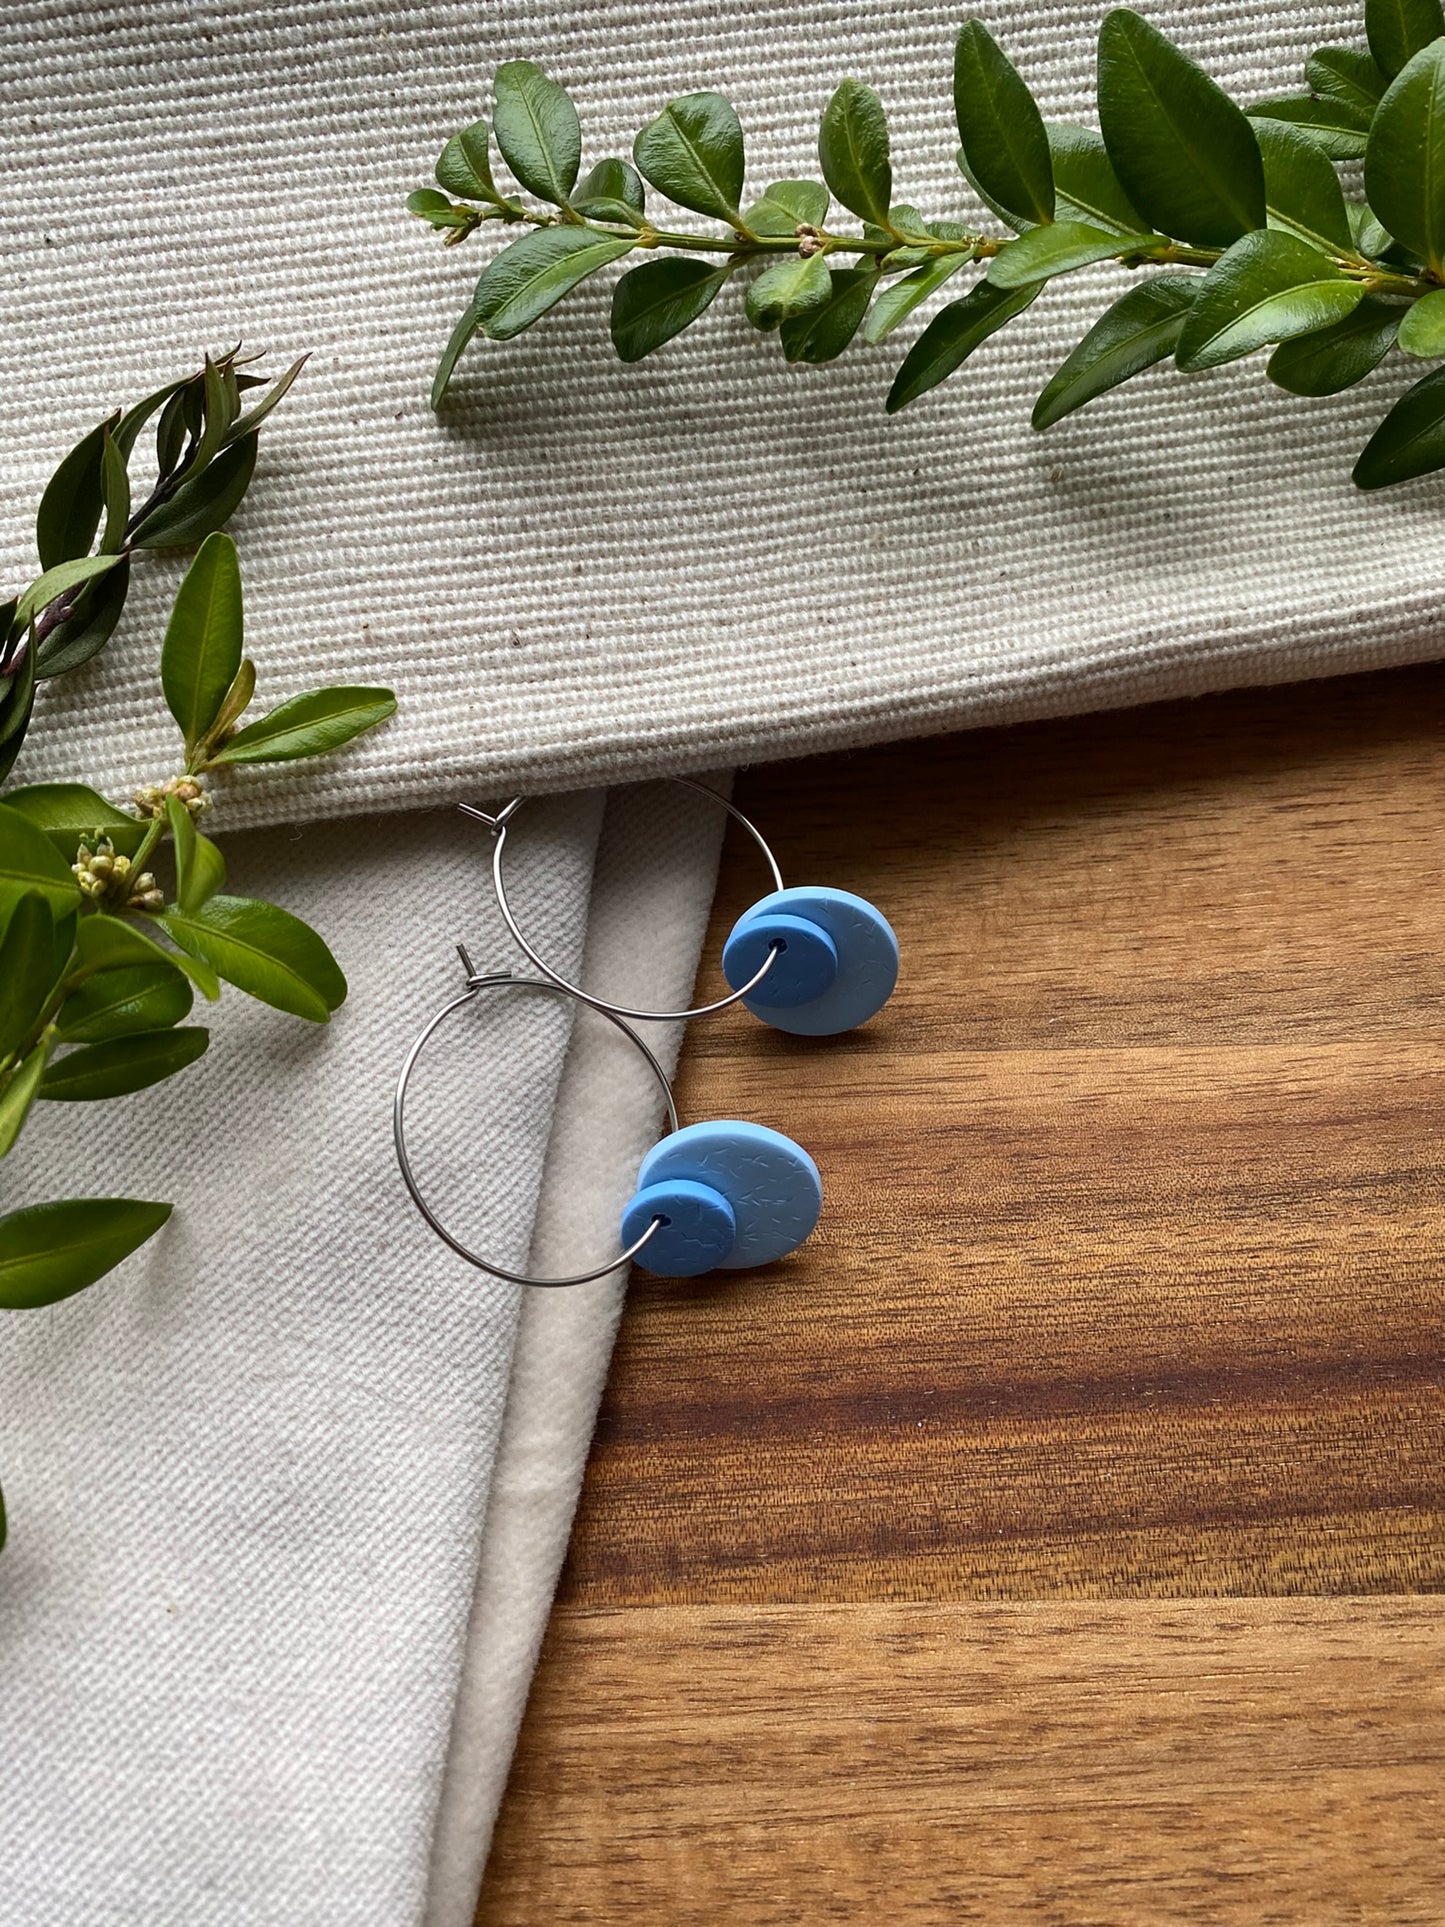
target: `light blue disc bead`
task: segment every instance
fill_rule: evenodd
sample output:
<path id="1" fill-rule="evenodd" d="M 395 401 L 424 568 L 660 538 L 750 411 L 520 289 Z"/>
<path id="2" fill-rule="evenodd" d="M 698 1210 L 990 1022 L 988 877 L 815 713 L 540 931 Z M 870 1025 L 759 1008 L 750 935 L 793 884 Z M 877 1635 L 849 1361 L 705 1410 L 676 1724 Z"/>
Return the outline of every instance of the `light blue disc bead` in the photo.
<path id="1" fill-rule="evenodd" d="M 716 1120 L 689 1125 L 661 1140 L 644 1157 L 639 1173 L 639 1190 L 624 1218 L 624 1238 L 629 1244 L 646 1226 L 639 1218 L 630 1237 L 626 1228 L 635 1207 L 649 1188 L 687 1183 L 719 1194 L 731 1208 L 736 1226 L 732 1249 L 715 1263 L 719 1269 L 744 1269 L 768 1264 L 796 1249 L 816 1227 L 822 1208 L 822 1182 L 814 1159 L 791 1139 L 767 1127 L 744 1121 Z M 637 1261 L 652 1266 L 648 1246 Z"/>
<path id="2" fill-rule="evenodd" d="M 772 940 L 788 945 L 756 992 L 743 999 L 745 1006 L 767 1024 L 792 1034 L 818 1036 L 837 1034 L 860 1026 L 884 1006 L 896 985 L 899 962 L 898 942 L 889 923 L 869 901 L 848 892 L 817 886 L 799 886 L 772 893 L 751 907 L 734 927 L 724 948 L 723 971 L 735 991 L 756 972 Z M 787 1004 L 767 1001 L 768 986 L 775 973 L 784 972 L 784 985 L 799 983 L 805 973 L 785 971 L 800 922 L 818 928 L 830 942 L 837 965 L 831 978 L 817 968 L 815 994 Z"/>
<path id="3" fill-rule="evenodd" d="M 624 1211 L 621 1234 L 624 1247 L 629 1247 L 655 1222 L 662 1221 L 634 1261 L 639 1268 L 654 1274 L 680 1278 L 701 1275 L 725 1261 L 736 1243 L 736 1217 L 727 1198 L 711 1186 L 674 1178 L 647 1185 L 637 1192 Z"/>
<path id="4" fill-rule="evenodd" d="M 818 923 L 776 910 L 757 918 L 750 913 L 736 925 L 724 948 L 723 969 L 731 988 L 736 989 L 756 976 L 774 947 L 779 951 L 761 982 L 745 1001 L 751 1008 L 794 1008 L 817 1001 L 836 981 L 839 966 L 836 946 L 827 931 Z"/>

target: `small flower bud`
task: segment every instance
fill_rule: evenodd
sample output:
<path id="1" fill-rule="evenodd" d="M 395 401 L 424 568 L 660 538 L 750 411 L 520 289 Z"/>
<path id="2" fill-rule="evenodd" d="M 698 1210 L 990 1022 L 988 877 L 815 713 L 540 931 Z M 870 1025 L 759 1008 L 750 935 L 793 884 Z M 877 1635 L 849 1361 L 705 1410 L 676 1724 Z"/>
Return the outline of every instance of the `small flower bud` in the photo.
<path id="1" fill-rule="evenodd" d="M 800 239 L 798 250 L 800 258 L 807 259 L 821 252 L 824 244 L 815 237 Z"/>

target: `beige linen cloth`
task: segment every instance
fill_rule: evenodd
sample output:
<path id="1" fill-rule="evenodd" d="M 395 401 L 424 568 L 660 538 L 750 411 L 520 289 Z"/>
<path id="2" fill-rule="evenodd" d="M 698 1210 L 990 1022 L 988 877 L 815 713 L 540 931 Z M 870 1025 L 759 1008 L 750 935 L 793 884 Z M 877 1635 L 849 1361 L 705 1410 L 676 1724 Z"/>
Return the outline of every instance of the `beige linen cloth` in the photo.
<path id="1" fill-rule="evenodd" d="M 323 767 L 238 774 L 218 817 L 237 876 L 325 927 L 352 976 L 352 999 L 323 1038 L 230 1000 L 212 1054 L 181 1083 L 82 1116 L 48 1111 L 3 1173 L 4 1199 L 128 1188 L 178 1199 L 174 1226 L 96 1293 L 0 1326 L 0 1460 L 16 1521 L 0 1570 L 0 1746 L 17 1792 L 0 1847 L 0 1923 L 338 1923 L 464 1921 L 565 1532 L 619 1297 L 616 1285 L 522 1305 L 430 1243 L 400 1197 L 387 1146 L 387 1092 L 412 1029 L 456 985 L 455 938 L 500 959 L 476 837 L 421 806 L 545 789 L 1432 656 L 1444 538 L 1436 483 L 1363 499 L 1347 483 L 1352 454 L 1408 375 L 1402 366 L 1329 403 L 1282 397 L 1251 364 L 1189 382 L 1157 369 L 1040 439 L 1027 429 L 1029 399 L 1096 312 L 1107 273 L 1056 287 L 952 382 L 892 422 L 880 404 L 903 344 L 789 371 L 727 299 L 654 359 L 625 371 L 606 346 L 606 287 L 589 286 L 517 344 L 473 347 L 440 421 L 426 407 L 431 368 L 491 243 L 446 252 L 400 209 L 448 134 L 487 108 L 486 77 L 500 59 L 529 54 L 575 89 L 589 160 L 618 151 L 672 93 L 720 87 L 748 129 L 750 188 L 805 171 L 826 94 L 848 72 L 881 88 L 893 123 L 896 195 L 939 215 L 965 211 L 949 103 L 954 11 L 938 5 L 576 5 L 222 0 L 12 0 L 0 13 L 1 581 L 33 572 L 32 507 L 55 461 L 99 416 L 237 337 L 313 361 L 265 433 L 256 481 L 236 524 L 263 701 L 327 680 L 391 682 L 403 702 L 394 724 Z M 466 1028 L 427 1086 L 431 1171 L 497 1255 L 561 1262 L 604 1246 L 657 1111 L 647 1083 L 559 1007 L 520 996 Z M 555 954 L 636 996 L 685 997 L 707 902 L 717 827 L 640 795 L 538 806 L 517 869 Z M 99 665 L 48 691 L 18 778 L 76 776 L 118 795 L 174 766 L 154 671 L 175 562 L 140 569 L 125 627 Z M 1243 98 L 1289 89 L 1313 46 L 1359 38 L 1352 5 L 1146 4 L 1141 7 Z M 986 15 L 1055 118 L 1088 117 L 1097 10 L 1001 0 Z"/>

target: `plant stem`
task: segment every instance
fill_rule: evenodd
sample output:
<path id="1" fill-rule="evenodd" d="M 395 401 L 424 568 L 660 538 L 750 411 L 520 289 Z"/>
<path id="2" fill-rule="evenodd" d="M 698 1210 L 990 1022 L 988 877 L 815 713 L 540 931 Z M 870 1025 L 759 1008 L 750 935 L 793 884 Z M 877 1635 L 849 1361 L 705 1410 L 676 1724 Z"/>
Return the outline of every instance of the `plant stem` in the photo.
<path id="1" fill-rule="evenodd" d="M 581 226 L 605 238 L 631 240 L 635 247 L 732 256 L 739 264 L 754 256 L 797 252 L 801 239 L 815 240 L 820 252 L 884 258 L 903 249 L 924 249 L 934 258 L 960 254 L 983 260 L 996 256 L 1015 236 L 967 235 L 955 240 L 890 233 L 877 238 L 809 229 L 804 234 L 760 235 L 741 228 L 711 235 L 659 229 L 646 222 L 632 228 L 623 223 L 588 220 L 568 208 L 555 213 L 517 207 L 509 225 L 519 219 L 536 227 Z M 1431 276 L 1409 276 L 1362 256 L 1340 256 L 1337 263 L 1348 277 L 1364 281 L 1367 291 L 1415 299 L 1439 285 Z M 1225 249 L 1184 244 L 1165 239 L 1140 237 L 1146 243 L 1120 260 L 1129 268 L 1178 265 L 1209 269 L 1220 259 Z M 502 218 L 497 212 L 485 218 Z"/>

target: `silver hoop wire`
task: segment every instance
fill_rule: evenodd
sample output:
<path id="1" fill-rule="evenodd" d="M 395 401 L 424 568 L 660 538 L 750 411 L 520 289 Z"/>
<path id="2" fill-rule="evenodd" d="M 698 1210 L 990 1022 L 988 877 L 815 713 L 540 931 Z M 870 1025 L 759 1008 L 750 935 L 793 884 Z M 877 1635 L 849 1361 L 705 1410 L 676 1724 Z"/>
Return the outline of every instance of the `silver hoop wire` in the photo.
<path id="1" fill-rule="evenodd" d="M 493 815 L 466 803 L 458 806 L 464 813 L 484 824 L 493 834 L 492 879 L 497 903 L 510 934 L 533 965 L 554 985 L 607 1017 L 647 1022 L 682 1022 L 717 1013 L 744 999 L 765 979 L 783 946 L 772 944 L 760 969 L 742 987 L 713 1002 L 694 1008 L 675 1011 L 653 1011 L 629 1008 L 598 997 L 563 978 L 538 953 L 521 930 L 507 898 L 503 872 L 504 849 L 510 823 L 526 799 L 517 796 Z M 775 891 L 784 889 L 781 872 L 772 851 L 756 826 L 728 800 L 691 779 L 676 777 L 666 779 L 696 792 L 724 809 L 753 839 L 770 871 Z"/>
<path id="2" fill-rule="evenodd" d="M 640 1237 L 613 1259 L 593 1269 L 563 1278 L 537 1278 L 509 1270 L 478 1255 L 461 1242 L 440 1220 L 422 1194 L 411 1165 L 405 1142 L 405 1106 L 411 1077 L 427 1043 L 448 1018 L 483 992 L 495 988 L 514 988 L 575 995 L 568 987 L 551 980 L 518 977 L 506 972 L 477 973 L 464 946 L 456 946 L 467 974 L 466 989 L 430 1020 L 409 1051 L 398 1081 L 393 1108 L 393 1131 L 398 1165 L 410 1196 L 428 1225 L 456 1254 L 480 1270 L 509 1283 L 542 1288 L 570 1287 L 595 1281 L 625 1267 L 648 1243 L 665 1220 L 656 1216 Z M 662 1091 L 671 1132 L 680 1127 L 669 1078 L 649 1046 L 624 1020 L 604 1008 L 602 1014 L 636 1046 L 648 1063 Z"/>

